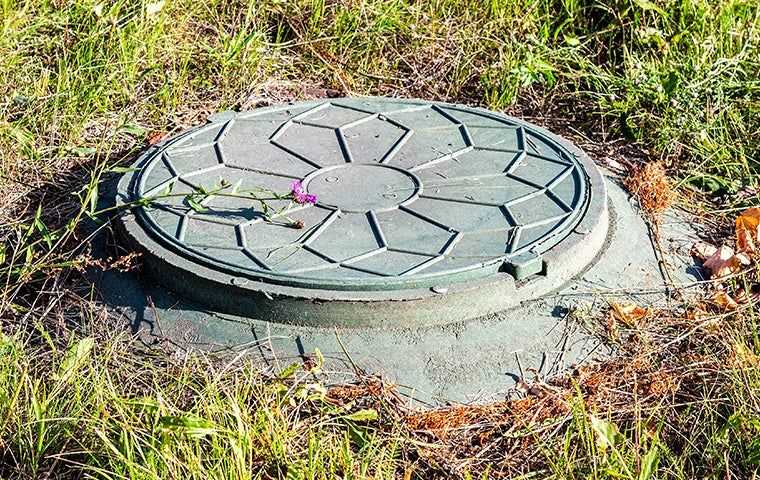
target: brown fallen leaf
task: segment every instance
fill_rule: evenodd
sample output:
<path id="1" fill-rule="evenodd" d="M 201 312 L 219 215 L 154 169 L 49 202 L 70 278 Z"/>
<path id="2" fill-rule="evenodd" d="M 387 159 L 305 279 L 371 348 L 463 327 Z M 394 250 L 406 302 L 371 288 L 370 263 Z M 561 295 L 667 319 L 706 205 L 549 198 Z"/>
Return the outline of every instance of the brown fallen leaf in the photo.
<path id="1" fill-rule="evenodd" d="M 158 131 L 151 131 L 147 137 L 147 141 L 149 145 L 154 145 L 160 142 L 166 138 L 167 137 L 167 133 L 166 132 Z"/>
<path id="2" fill-rule="evenodd" d="M 743 288 L 739 288 L 736 292 L 733 298 L 735 299 L 738 304 L 756 303 L 756 302 L 760 301 L 760 292 L 751 290 L 748 292 Z"/>
<path id="3" fill-rule="evenodd" d="M 632 303 L 626 303 L 622 304 L 618 303 L 611 303 L 610 305 L 615 317 L 628 327 L 635 326 L 637 322 L 649 314 L 650 310 Z"/>
<path id="4" fill-rule="evenodd" d="M 732 310 L 736 309 L 739 305 L 729 294 L 722 290 L 714 293 L 712 297 L 712 302 L 724 310 Z"/>
<path id="5" fill-rule="evenodd" d="M 733 249 L 727 246 L 721 246 L 717 251 L 703 262 L 703 267 L 709 271 L 712 278 L 723 278 L 739 271 L 742 265 L 742 260 L 735 255 Z"/>
<path id="6" fill-rule="evenodd" d="M 616 340 L 619 338 L 619 334 L 617 326 L 616 315 L 610 311 L 606 314 L 605 329 L 607 334 L 611 339 Z"/>
<path id="7" fill-rule="evenodd" d="M 739 261 L 742 265 L 747 266 L 751 264 L 752 262 L 750 257 L 747 253 L 741 252 L 743 253 L 737 253 L 735 256 Z"/>
<path id="8" fill-rule="evenodd" d="M 614 170 L 622 172 L 626 172 L 627 171 L 627 167 L 615 160 L 611 159 L 606 159 L 606 163 L 608 167 Z"/>
<path id="9" fill-rule="evenodd" d="M 703 261 L 710 257 L 718 250 L 717 247 L 710 243 L 706 242 L 696 242 L 692 247 L 690 251 L 691 255 Z"/>
<path id="10" fill-rule="evenodd" d="M 699 304 L 687 310 L 687 318 L 691 320 L 704 320 L 712 315 L 708 312 L 703 304 Z"/>
<path id="11" fill-rule="evenodd" d="M 757 253 L 760 245 L 760 208 L 750 208 L 741 213 L 736 219 L 735 233 L 736 235 L 736 246 L 737 252 L 746 253 L 751 255 Z"/>

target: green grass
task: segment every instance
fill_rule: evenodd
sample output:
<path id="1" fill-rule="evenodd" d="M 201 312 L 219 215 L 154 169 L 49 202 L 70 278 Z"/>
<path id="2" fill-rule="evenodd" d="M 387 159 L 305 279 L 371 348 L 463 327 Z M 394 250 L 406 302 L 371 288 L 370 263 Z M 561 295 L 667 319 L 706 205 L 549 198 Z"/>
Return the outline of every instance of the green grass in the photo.
<path id="1" fill-rule="evenodd" d="M 760 468 L 760 379 L 755 356 L 744 346 L 744 356 L 727 365 L 716 350 L 714 360 L 684 365 L 678 379 L 690 385 L 671 397 L 630 399 L 627 389 L 610 402 L 616 374 L 595 387 L 581 379 L 558 397 L 535 395 L 530 408 L 517 415 L 504 404 L 483 407 L 472 420 L 436 436 L 411 424 L 408 410 L 381 390 L 361 389 L 356 396 L 326 392 L 321 382 L 319 361 L 308 370 L 297 363 L 278 376 L 266 375 L 247 362 L 214 360 L 197 356 L 174 358 L 127 354 L 123 350 L 137 346 L 118 336 L 109 339 L 85 337 L 61 347 L 32 345 L 27 335 L 0 335 L 0 478 L 106 478 L 110 479 L 219 478 L 355 479 L 370 478 L 544 478 L 562 479 L 749 478 Z M 539 414 L 543 402 L 563 399 L 564 409 L 535 422 L 523 418 Z M 648 377 L 642 369 L 640 381 L 645 385 Z"/>
<path id="2" fill-rule="evenodd" d="M 640 140 L 694 183 L 711 190 L 736 191 L 756 169 L 760 123 L 760 62 L 758 52 L 760 8 L 753 0 L 687 0 L 652 2 L 648 0 L 587 1 L 582 0 L 480 1 L 440 0 L 420 2 L 393 0 L 352 1 L 162 2 L 56 2 L 3 0 L 0 10 L 2 20 L 0 86 L 4 121 L 0 125 L 4 172 L 25 168 L 27 162 L 53 176 L 51 164 L 75 154 L 87 156 L 102 138 L 113 135 L 123 125 L 165 129 L 196 122 L 212 110 L 245 106 L 250 97 L 292 82 L 288 93 L 299 95 L 303 84 L 323 86 L 354 94 L 383 93 L 448 99 L 480 104 L 500 109 L 558 96 L 583 105 L 596 122 L 587 129 L 604 124 L 611 134 Z"/>
<path id="3" fill-rule="evenodd" d="M 631 147 L 641 161 L 663 160 L 684 195 L 698 199 L 719 233 L 732 209 L 755 203 L 760 152 L 760 3 L 755 0 L 353 0 L 171 1 L 0 0 L 0 320 L 0 477 L 7 478 L 332 478 L 496 478 L 524 474 L 526 478 L 750 478 L 760 467 L 760 417 L 756 315 L 752 305 L 731 316 L 716 316 L 720 331 L 681 322 L 646 334 L 637 346 L 672 345 L 651 355 L 653 372 L 670 368 L 689 380 L 679 396 L 644 401 L 628 383 L 613 386 L 627 401 L 600 399 L 582 383 L 568 387 L 571 409 L 536 425 L 518 426 L 509 415 L 472 424 L 445 437 L 409 429 L 405 410 L 385 396 L 361 395 L 354 405 L 325 398 L 317 377 L 301 370 L 284 379 L 262 374 L 244 361 L 231 365 L 202 358 L 180 359 L 141 352 L 131 341 L 102 331 L 122 328 L 107 316 L 80 271 L 92 265 L 81 221 L 94 213 L 102 183 L 114 166 L 128 164 L 153 132 L 173 132 L 203 121 L 212 112 L 327 94 L 380 94 L 454 101 L 537 117 L 560 126 L 559 133 L 590 138 L 602 153 Z"/>
<path id="4" fill-rule="evenodd" d="M 266 378 L 249 366 L 211 365 L 198 358 L 159 365 L 143 364 L 146 358 L 126 357 L 113 347 L 119 343 L 97 346 L 92 338 L 81 339 L 64 350 L 34 354 L 17 337 L 0 337 L 0 453 L 0 474 L 5 478 L 35 478 L 82 473 L 100 478 L 156 479 L 161 478 L 336 478 L 393 478 L 403 439 L 367 426 L 377 415 L 377 410 L 326 401 L 324 389 L 314 382 L 314 373 L 299 367 L 277 378 Z"/>

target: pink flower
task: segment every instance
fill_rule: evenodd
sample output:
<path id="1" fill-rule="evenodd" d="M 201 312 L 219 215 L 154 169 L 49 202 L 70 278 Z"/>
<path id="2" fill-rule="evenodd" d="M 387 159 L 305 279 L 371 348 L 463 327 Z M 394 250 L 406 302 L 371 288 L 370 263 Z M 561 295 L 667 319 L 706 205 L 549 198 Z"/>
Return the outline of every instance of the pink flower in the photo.
<path id="1" fill-rule="evenodd" d="M 296 180 L 291 183 L 291 194 L 295 202 L 302 204 L 314 204 L 318 201 L 316 195 L 306 193 L 300 181 Z"/>

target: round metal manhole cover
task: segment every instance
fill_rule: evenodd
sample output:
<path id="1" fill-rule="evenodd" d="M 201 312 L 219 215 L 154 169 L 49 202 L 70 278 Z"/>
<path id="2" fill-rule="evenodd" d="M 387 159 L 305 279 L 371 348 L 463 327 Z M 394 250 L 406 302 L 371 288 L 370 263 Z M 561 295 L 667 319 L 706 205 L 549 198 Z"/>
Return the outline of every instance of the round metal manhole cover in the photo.
<path id="1" fill-rule="evenodd" d="M 184 133 L 148 150 L 119 185 L 120 202 L 134 205 L 135 222 L 127 222 L 127 232 L 162 262 L 170 263 L 174 272 L 201 268 L 218 283 L 244 285 L 250 282 L 264 290 L 268 284 L 297 289 L 302 297 L 330 291 L 335 300 L 354 298 L 333 292 L 401 292 L 394 299 L 405 299 L 404 293 L 426 288 L 437 293 L 468 282 L 513 276 L 520 280 L 539 273 L 552 274 L 546 259 L 571 246 L 583 249 L 584 237 L 600 224 L 606 229 L 606 203 L 601 177 L 587 157 L 568 143 L 533 125 L 493 112 L 448 104 L 380 98 L 355 98 L 301 103 L 218 115 L 206 125 Z M 288 195 L 296 181 L 303 194 L 316 196 L 316 203 L 298 203 Z M 558 265 L 558 275 L 577 274 L 589 261 L 577 261 L 575 266 Z M 577 257 L 591 260 L 597 251 Z M 361 299 L 375 299 L 369 293 Z"/>

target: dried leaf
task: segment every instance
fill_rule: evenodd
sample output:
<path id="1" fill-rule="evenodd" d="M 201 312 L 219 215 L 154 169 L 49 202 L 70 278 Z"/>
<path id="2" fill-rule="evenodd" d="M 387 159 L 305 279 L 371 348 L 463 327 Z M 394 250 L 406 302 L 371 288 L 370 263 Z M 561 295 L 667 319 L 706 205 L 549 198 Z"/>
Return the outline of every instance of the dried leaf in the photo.
<path id="1" fill-rule="evenodd" d="M 742 288 L 739 288 L 736 292 L 733 298 L 736 302 L 740 304 L 755 303 L 760 299 L 760 292 L 751 291 L 749 292 Z"/>
<path id="2" fill-rule="evenodd" d="M 649 314 L 649 309 L 637 305 L 632 303 L 621 304 L 617 303 L 610 303 L 612 310 L 615 317 L 628 327 L 635 326 L 637 322 Z"/>
<path id="3" fill-rule="evenodd" d="M 605 329 L 607 334 L 611 339 L 616 340 L 619 338 L 619 334 L 617 326 L 616 315 L 609 311 L 606 317 Z"/>
<path id="4" fill-rule="evenodd" d="M 742 265 L 747 266 L 751 264 L 751 259 L 747 253 L 741 252 L 743 253 L 737 253 L 735 256 L 739 261 Z"/>
<path id="5" fill-rule="evenodd" d="M 760 242 L 760 208 L 756 207 L 745 210 L 742 214 L 737 217 L 735 227 L 737 252 L 743 252 L 749 254 L 757 253 Z"/>
<path id="6" fill-rule="evenodd" d="M 710 243 L 706 242 L 696 242 L 692 247 L 690 252 L 692 256 L 697 258 L 702 261 L 704 261 L 711 256 L 718 250 L 717 247 Z"/>
<path id="7" fill-rule="evenodd" d="M 154 131 L 149 134 L 149 135 L 147 139 L 149 145 L 154 145 L 161 142 L 163 140 L 167 137 L 167 133 L 160 131 Z"/>
<path id="8" fill-rule="evenodd" d="M 724 310 L 732 310 L 737 308 L 738 304 L 729 294 L 724 291 L 718 291 L 713 295 L 712 300 L 716 305 L 720 307 Z"/>
<path id="9" fill-rule="evenodd" d="M 741 269 L 742 263 L 741 259 L 736 256 L 731 248 L 726 246 L 722 246 L 711 256 L 704 261 L 703 265 L 710 273 L 712 278 L 722 278 L 737 272 Z"/>
<path id="10" fill-rule="evenodd" d="M 617 161 L 612 159 L 607 159 L 606 162 L 607 166 L 612 169 L 618 171 L 622 172 L 626 172 L 628 170 L 627 169 L 624 165 Z"/>
<path id="11" fill-rule="evenodd" d="M 530 391 L 530 387 L 524 380 L 520 379 L 516 384 L 514 388 L 519 392 L 522 394 L 526 394 Z"/>
<path id="12" fill-rule="evenodd" d="M 687 318 L 691 320 L 703 320 L 711 316 L 709 312 L 705 308 L 705 307 L 701 305 L 697 305 L 687 310 Z"/>

